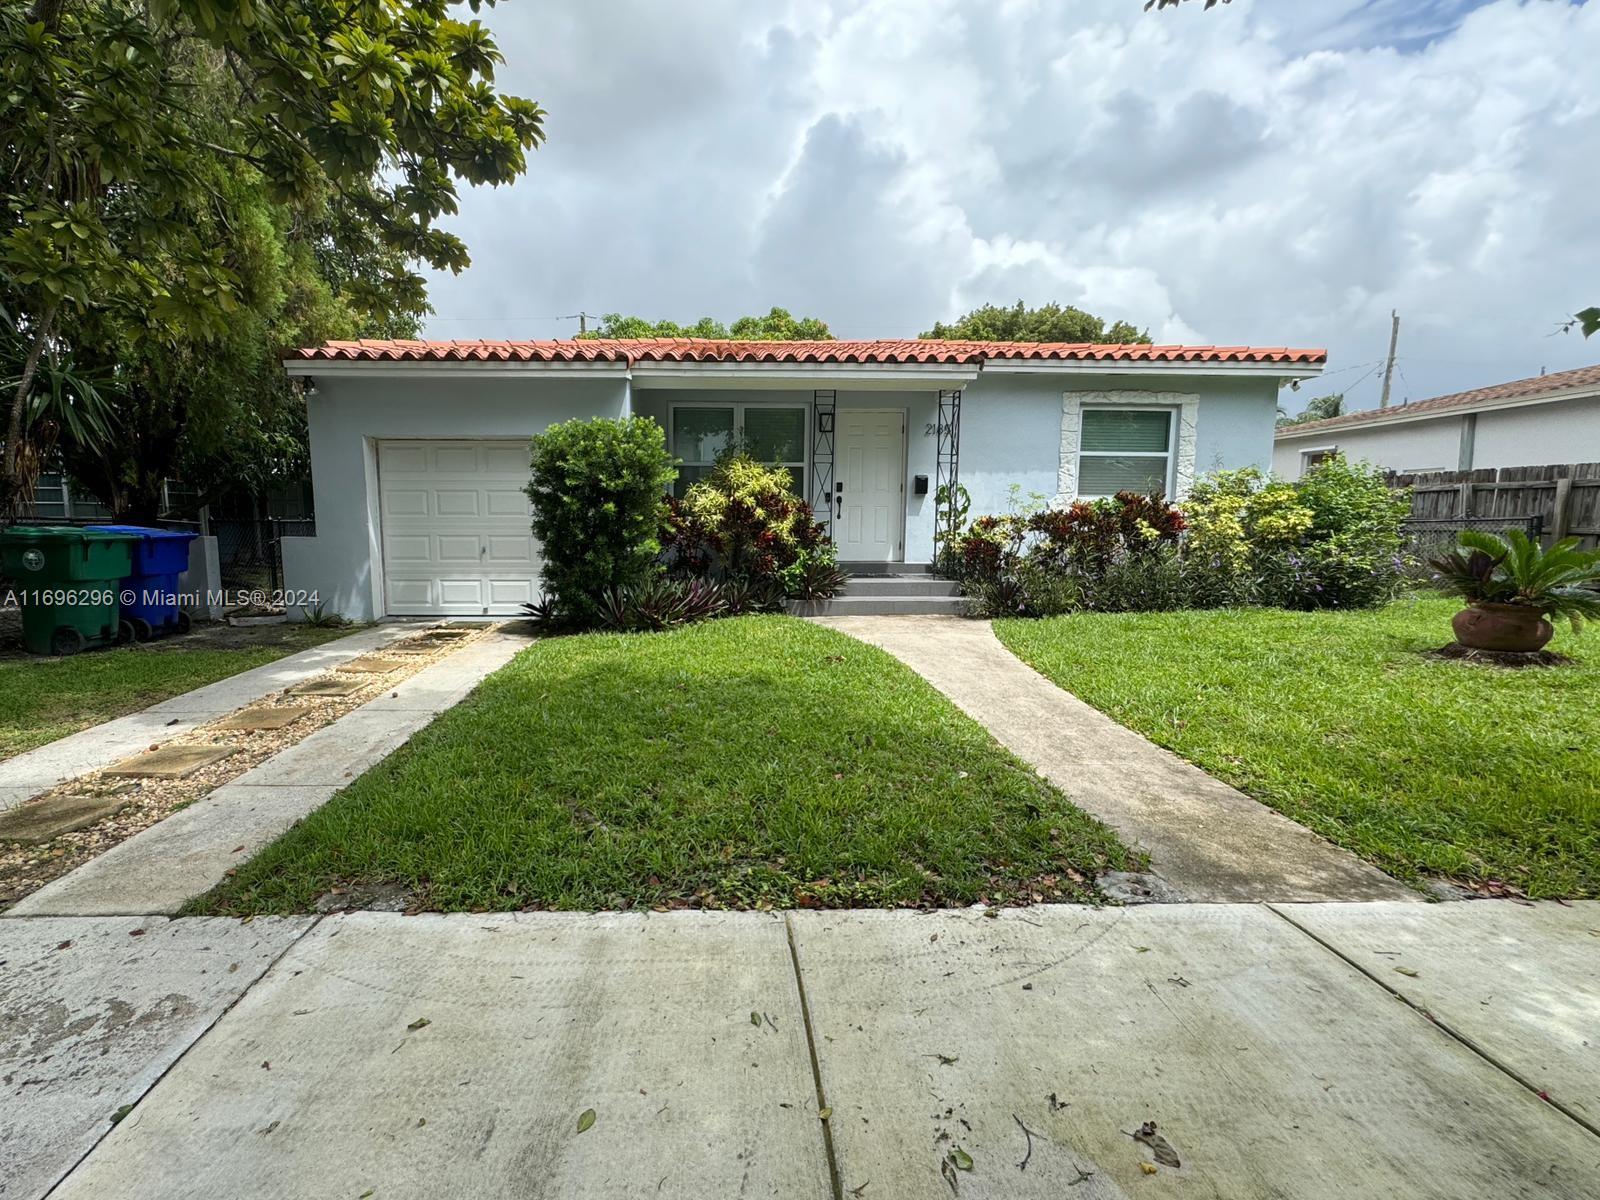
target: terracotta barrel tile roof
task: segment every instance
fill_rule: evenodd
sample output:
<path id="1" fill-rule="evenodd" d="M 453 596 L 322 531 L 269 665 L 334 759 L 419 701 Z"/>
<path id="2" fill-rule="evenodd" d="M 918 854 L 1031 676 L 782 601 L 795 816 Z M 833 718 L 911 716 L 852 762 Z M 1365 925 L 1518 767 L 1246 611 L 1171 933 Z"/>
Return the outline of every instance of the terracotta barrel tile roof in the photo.
<path id="1" fill-rule="evenodd" d="M 992 359 L 1223 364 L 1227 363 L 1317 365 L 1326 362 L 1326 350 L 1285 348 L 957 341 L 912 339 L 861 341 L 745 341 L 683 338 L 667 339 L 464 340 L 455 341 L 383 340 L 337 341 L 291 351 L 289 359 L 305 361 L 477 362 L 614 362 L 627 364 L 657 362 L 707 362 L 974 365 Z"/>
<path id="2" fill-rule="evenodd" d="M 1362 410 L 1323 420 L 1282 427 L 1276 432 L 1278 438 L 1297 437 L 1303 434 L 1371 424 L 1432 413 L 1467 409 L 1506 401 L 1525 400 L 1587 388 L 1600 391 L 1600 364 L 1563 372 L 1539 376 L 1389 407 Z"/>

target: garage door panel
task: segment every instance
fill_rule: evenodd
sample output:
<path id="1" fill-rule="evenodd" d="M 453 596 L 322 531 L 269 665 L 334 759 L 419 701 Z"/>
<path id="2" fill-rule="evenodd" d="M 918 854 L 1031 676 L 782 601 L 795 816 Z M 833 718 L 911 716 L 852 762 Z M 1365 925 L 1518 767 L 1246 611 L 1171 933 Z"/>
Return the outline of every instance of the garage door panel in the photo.
<path id="1" fill-rule="evenodd" d="M 476 564 L 481 557 L 482 540 L 475 534 L 439 535 L 436 540 L 438 563 L 458 566 L 462 564 Z"/>
<path id="2" fill-rule="evenodd" d="M 531 508 L 524 492 L 528 471 L 525 441 L 431 442 L 379 442 L 378 453 L 386 609 L 396 615 L 515 613 L 539 592 L 541 555 L 530 529 Z"/>
<path id="3" fill-rule="evenodd" d="M 475 489 L 448 490 L 442 488 L 434 490 L 435 512 L 441 516 L 480 516 L 480 492 Z"/>
<path id="4" fill-rule="evenodd" d="M 487 445 L 484 450 L 484 469 L 491 473 L 528 475 L 530 466 L 530 453 L 527 446 L 521 443 L 513 445 Z"/>
<path id="5" fill-rule="evenodd" d="M 388 602 L 391 608 L 425 610 L 433 606 L 432 589 L 431 580 L 409 580 L 395 579 L 391 577 L 387 582 L 387 590 Z"/>
<path id="6" fill-rule="evenodd" d="M 384 548 L 385 560 L 392 566 L 403 563 L 428 564 L 432 561 L 432 552 L 431 539 L 425 535 L 404 535 L 387 537 Z"/>
<path id="7" fill-rule="evenodd" d="M 491 536 L 486 539 L 486 559 L 489 564 L 498 567 L 513 564 L 524 564 L 530 567 L 534 566 L 534 544 L 531 535 L 512 536 L 508 535 Z"/>
<path id="8" fill-rule="evenodd" d="M 480 461 L 481 449 L 477 444 L 464 443 L 457 445 L 446 445 L 435 447 L 433 454 L 433 470 L 436 474 L 445 475 L 455 474 L 473 476 L 480 472 Z"/>
<path id="9" fill-rule="evenodd" d="M 447 577 L 438 579 L 439 599 L 441 604 L 480 608 L 484 605 L 485 581 L 479 578 L 452 578 Z"/>
<path id="10" fill-rule="evenodd" d="M 534 598 L 534 582 L 529 579 L 495 579 L 489 581 L 489 604 L 496 607 L 512 605 L 519 606 L 531 602 Z"/>
<path id="11" fill-rule="evenodd" d="M 382 504 L 385 514 L 391 517 L 426 517 L 429 513 L 429 494 L 426 490 L 402 488 L 387 488 L 382 491 Z"/>
<path id="12" fill-rule="evenodd" d="M 531 519 L 531 507 L 528 497 L 519 489 L 502 489 L 492 488 L 486 490 L 486 500 L 485 511 L 492 516 L 514 517 L 520 519 Z"/>
<path id="13" fill-rule="evenodd" d="M 410 445 L 395 443 L 387 443 L 380 449 L 383 456 L 383 469 L 389 476 L 425 474 L 428 470 L 429 460 L 426 448 L 421 445 Z"/>

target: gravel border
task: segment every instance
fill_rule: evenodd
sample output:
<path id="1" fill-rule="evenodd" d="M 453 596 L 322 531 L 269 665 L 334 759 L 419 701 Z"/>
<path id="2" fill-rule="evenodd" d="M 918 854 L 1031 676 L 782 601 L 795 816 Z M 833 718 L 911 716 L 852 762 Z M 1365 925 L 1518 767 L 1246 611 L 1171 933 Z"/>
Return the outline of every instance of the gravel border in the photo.
<path id="1" fill-rule="evenodd" d="M 221 730 L 216 726 L 241 709 L 234 710 L 148 748 L 226 743 L 238 747 L 235 753 L 184 778 L 171 780 L 131 780 L 110 775 L 107 769 L 92 771 L 60 784 L 24 804 L 36 804 L 61 795 L 101 795 L 117 793 L 126 798 L 123 808 L 94 824 L 39 844 L 0 842 L 0 907 L 9 907 L 49 883 L 208 794 L 435 663 L 439 662 L 502 626 L 498 623 L 467 627 L 442 624 L 421 627 L 391 645 L 405 648 L 400 669 L 370 677 L 360 690 L 347 696 L 330 697 L 288 694 L 285 689 L 254 700 L 240 708 L 308 707 L 312 710 L 283 729 L 255 731 Z M 467 636 L 434 641 L 427 634 L 439 628 L 470 628 Z M 361 677 L 331 670 L 323 674 L 345 680 Z"/>

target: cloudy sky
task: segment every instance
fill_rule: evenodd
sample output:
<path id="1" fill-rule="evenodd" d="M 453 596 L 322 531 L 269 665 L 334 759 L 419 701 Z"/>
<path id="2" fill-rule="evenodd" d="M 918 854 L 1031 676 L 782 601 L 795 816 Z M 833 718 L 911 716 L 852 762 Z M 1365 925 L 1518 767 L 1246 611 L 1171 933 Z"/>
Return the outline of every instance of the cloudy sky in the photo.
<path id="1" fill-rule="evenodd" d="M 1412 399 L 1600 361 L 1600 340 L 1553 333 L 1564 313 L 1599 301 L 1600 0 L 1236 0 L 1228 7 L 1144 13 L 1142 0 L 591 0 L 506 0 L 483 13 L 507 58 L 497 82 L 546 106 L 548 141 L 515 187 L 466 193 L 454 227 L 468 239 L 475 266 L 434 280 L 431 337 L 569 337 L 578 311 L 724 320 L 777 305 L 826 319 L 839 337 L 909 336 L 982 303 L 1062 301 L 1147 327 L 1158 342 L 1323 345 L 1332 351 L 1326 390 L 1347 389 L 1356 408 L 1375 405 L 1392 308 L 1403 318 L 1396 396 Z"/>

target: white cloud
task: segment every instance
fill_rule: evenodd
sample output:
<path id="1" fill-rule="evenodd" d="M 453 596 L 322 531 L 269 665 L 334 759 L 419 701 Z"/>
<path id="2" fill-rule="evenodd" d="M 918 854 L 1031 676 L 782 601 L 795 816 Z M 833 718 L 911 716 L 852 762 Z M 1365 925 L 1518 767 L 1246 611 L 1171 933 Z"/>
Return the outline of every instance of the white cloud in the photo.
<path id="1" fill-rule="evenodd" d="M 1402 311 L 1403 390 L 1414 398 L 1600 359 L 1600 345 L 1548 334 L 1564 311 L 1600 300 L 1600 233 L 1592 220 L 1592 163 L 1600 160 L 1600 105 L 1588 84 L 1600 52 L 1600 7 L 1553 0 L 1324 0 L 1317 5 L 1238 0 L 1226 8 L 1145 14 L 1139 0 L 823 0 L 784 7 L 635 0 L 598 7 L 498 7 L 487 17 L 508 59 L 499 83 L 547 105 L 549 141 L 516 187 L 466 195 L 458 222 L 477 263 L 464 277 L 436 281 L 434 336 L 554 336 L 574 327 L 548 318 L 579 310 L 726 318 L 778 304 L 827 318 L 839 335 L 904 336 L 980 303 L 1059 300 L 1148 326 L 1157 339 L 1329 345 L 1336 371 L 1383 354 L 1390 307 Z M 1372 402 L 1372 380 L 1353 399 Z"/>

